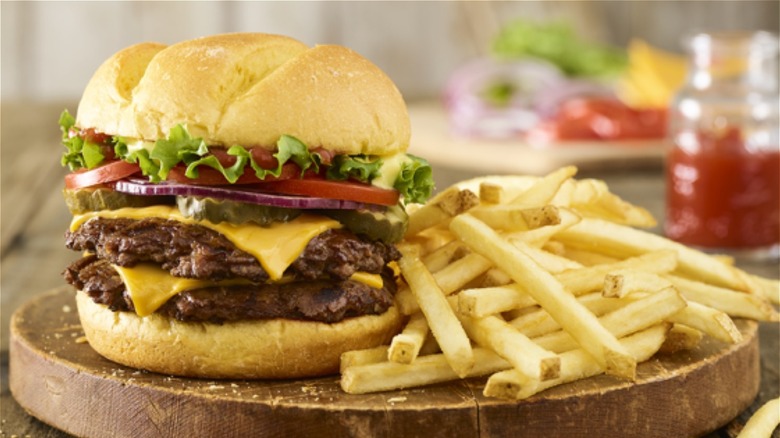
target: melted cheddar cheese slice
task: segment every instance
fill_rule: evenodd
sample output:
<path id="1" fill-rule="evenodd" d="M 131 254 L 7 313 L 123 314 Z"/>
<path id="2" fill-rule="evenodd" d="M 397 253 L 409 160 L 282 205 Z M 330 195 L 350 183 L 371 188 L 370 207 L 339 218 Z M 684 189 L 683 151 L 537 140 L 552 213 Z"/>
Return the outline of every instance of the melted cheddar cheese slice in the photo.
<path id="1" fill-rule="evenodd" d="M 149 264 L 140 264 L 130 268 L 112 265 L 122 279 L 135 308 L 136 313 L 140 316 L 146 316 L 153 313 L 167 301 L 174 296 L 183 291 L 213 286 L 225 286 L 239 284 L 252 284 L 246 280 L 228 280 L 217 282 L 175 277 L 171 276 L 168 272 L 155 265 Z"/>
<path id="2" fill-rule="evenodd" d="M 173 277 L 166 271 L 156 265 L 150 264 L 140 264 L 130 268 L 112 265 L 122 279 L 135 308 L 136 313 L 142 317 L 152 314 L 171 298 L 184 291 L 214 286 L 225 286 L 241 284 L 252 284 L 247 280 L 226 280 L 218 282 L 194 279 Z M 380 275 L 363 272 L 357 272 L 349 279 L 366 284 L 371 287 L 380 288 L 384 285 Z"/>
<path id="3" fill-rule="evenodd" d="M 289 222 L 277 223 L 267 227 L 251 224 L 234 225 L 227 223 L 214 224 L 208 221 L 201 221 L 183 216 L 175 206 L 152 206 L 143 208 L 128 208 L 91 212 L 74 216 L 70 226 L 70 231 L 75 231 L 86 221 L 95 217 L 140 219 L 154 217 L 205 226 L 222 234 L 238 248 L 256 257 L 273 282 L 280 280 L 284 272 L 295 259 L 299 256 L 311 239 L 328 230 L 341 227 L 340 222 L 320 216 L 304 214 Z"/>

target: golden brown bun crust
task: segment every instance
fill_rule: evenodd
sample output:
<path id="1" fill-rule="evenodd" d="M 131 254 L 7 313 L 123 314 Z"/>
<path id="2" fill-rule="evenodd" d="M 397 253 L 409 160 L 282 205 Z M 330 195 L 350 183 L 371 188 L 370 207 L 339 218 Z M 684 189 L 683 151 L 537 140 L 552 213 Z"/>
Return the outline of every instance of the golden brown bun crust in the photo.
<path id="1" fill-rule="evenodd" d="M 238 33 L 211 36 L 182 42 L 170 46 L 148 43 L 131 46 L 115 54 L 100 66 L 86 87 L 77 111 L 77 126 L 115 135 L 153 141 L 164 137 L 175 124 L 185 124 L 194 136 L 203 138 L 211 145 L 275 148 L 277 141 L 282 134 L 296 136 L 311 148 L 322 147 L 338 153 L 388 155 L 405 151 L 409 145 L 410 125 L 407 109 L 400 93 L 391 80 L 375 65 L 351 50 L 340 46 L 326 45 L 309 48 L 301 42 L 287 37 L 255 33 Z"/>
<path id="2" fill-rule="evenodd" d="M 115 362 L 131 367 L 167 374 L 206 378 L 289 378 L 317 376 L 337 373 L 341 353 L 348 350 L 368 348 L 388 343 L 400 328 L 401 316 L 394 306 L 383 314 L 348 319 L 334 324 L 285 320 L 274 320 L 232 323 L 220 325 L 205 323 L 184 323 L 155 314 L 142 318 L 130 312 L 112 312 L 106 306 L 94 303 L 85 293 L 78 292 L 76 297 L 80 319 L 89 344 L 101 355 Z"/>

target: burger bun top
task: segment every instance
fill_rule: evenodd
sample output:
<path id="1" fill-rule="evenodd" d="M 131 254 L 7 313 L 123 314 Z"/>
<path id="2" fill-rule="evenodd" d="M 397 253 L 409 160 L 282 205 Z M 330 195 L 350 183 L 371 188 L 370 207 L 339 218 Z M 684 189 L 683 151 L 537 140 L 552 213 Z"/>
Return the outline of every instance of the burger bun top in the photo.
<path id="1" fill-rule="evenodd" d="M 390 155 L 406 151 L 410 137 L 410 124 L 407 109 L 401 94 L 394 84 L 378 67 L 348 48 L 335 45 L 320 45 L 310 48 L 293 38 L 259 33 L 235 33 L 204 37 L 167 46 L 155 43 L 138 44 L 119 51 L 101 65 L 88 83 L 78 107 L 76 126 L 133 139 L 152 141 L 166 137 L 171 128 L 182 123 L 194 137 L 201 137 L 210 145 L 229 147 L 236 144 L 273 150 L 282 135 L 293 135 L 311 148 L 321 147 L 339 154 Z"/>

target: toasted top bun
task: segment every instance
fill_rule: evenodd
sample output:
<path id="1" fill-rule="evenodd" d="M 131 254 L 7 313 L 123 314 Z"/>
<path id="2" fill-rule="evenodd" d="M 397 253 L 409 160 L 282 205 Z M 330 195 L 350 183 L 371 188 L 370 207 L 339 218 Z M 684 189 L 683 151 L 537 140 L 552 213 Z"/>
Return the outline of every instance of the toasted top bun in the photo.
<path id="1" fill-rule="evenodd" d="M 391 80 L 376 66 L 350 49 L 333 45 L 309 47 L 294 39 L 282 36 L 254 33 L 236 33 L 199 38 L 167 46 L 155 43 L 143 43 L 129 47 L 113 55 L 99 67 L 85 89 L 77 114 L 77 126 L 109 134 L 150 141 L 165 137 L 173 126 L 185 123 L 192 136 L 203 137 L 208 145 L 259 147 L 273 150 L 279 137 L 284 134 L 296 136 L 311 148 L 322 147 L 337 153 L 389 155 L 405 151 L 410 140 L 410 122 L 403 98 Z"/>

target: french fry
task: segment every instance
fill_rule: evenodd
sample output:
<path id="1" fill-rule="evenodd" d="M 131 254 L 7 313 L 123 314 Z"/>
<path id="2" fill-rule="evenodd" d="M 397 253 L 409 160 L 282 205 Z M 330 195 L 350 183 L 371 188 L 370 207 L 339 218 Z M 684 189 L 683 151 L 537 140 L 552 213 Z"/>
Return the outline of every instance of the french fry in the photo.
<path id="1" fill-rule="evenodd" d="M 586 178 L 573 181 L 570 203 L 574 206 L 581 205 L 595 204 L 603 193 L 608 192 L 608 188 L 600 181 Z"/>
<path id="2" fill-rule="evenodd" d="M 434 277 L 437 283 L 446 295 L 453 293 L 491 268 L 493 264 L 490 260 L 478 254 L 471 253 L 454 262 L 436 273 Z"/>
<path id="3" fill-rule="evenodd" d="M 492 266 L 492 262 L 478 254 L 472 253 L 461 258 L 438 271 L 433 276 L 434 280 L 444 295 L 449 295 L 456 291 L 486 271 Z M 396 299 L 400 312 L 405 315 L 410 315 L 419 310 L 420 308 L 418 303 L 411 291 L 408 287 L 402 287 L 396 294 Z"/>
<path id="4" fill-rule="evenodd" d="M 512 400 L 513 399 L 518 399 L 518 396 L 525 387 L 527 392 L 535 391 L 538 386 L 539 381 L 529 381 L 524 375 L 514 368 L 499 371 L 491 375 L 488 379 L 483 390 L 483 395 L 487 397 L 493 397 Z"/>
<path id="5" fill-rule="evenodd" d="M 482 318 L 471 318 L 461 314 L 459 318 L 470 338 L 474 339 L 480 346 L 490 349 L 508 361 L 523 377 L 526 382 L 556 378 L 559 373 L 560 361 L 557 355 L 540 347 L 528 338 L 513 328 L 502 319 L 495 316 L 489 316 Z"/>
<path id="6" fill-rule="evenodd" d="M 404 277 L 427 321 L 430 328 L 449 364 L 459 377 L 466 376 L 475 363 L 473 354 L 469 339 L 432 274 L 425 267 L 419 259 L 413 248 L 401 248 L 402 256 L 398 262 Z"/>
<path id="7" fill-rule="evenodd" d="M 561 329 L 560 325 L 552 318 L 550 314 L 543 309 L 539 308 L 530 312 L 525 313 L 521 315 L 511 315 L 512 319 L 507 322 L 511 325 L 527 336 L 533 338 L 557 331 Z"/>
<path id="8" fill-rule="evenodd" d="M 450 228 L 472 251 L 482 254 L 509 275 L 519 284 L 526 286 L 526 292 L 538 303 L 553 316 L 556 321 L 568 332 L 572 334 L 580 345 L 593 356 L 600 365 L 604 366 L 608 373 L 633 379 L 635 375 L 636 361 L 625 350 L 613 335 L 606 330 L 590 312 L 577 302 L 576 298 L 564 290 L 563 286 L 550 274 L 542 269 L 530 258 L 517 247 L 504 240 L 493 230 L 475 218 L 466 213 L 453 219 L 450 223 Z"/>
<path id="9" fill-rule="evenodd" d="M 568 246 L 590 250 L 595 249 L 605 254 L 619 257 L 632 256 L 652 251 L 669 250 L 675 251 L 678 256 L 678 272 L 693 278 L 698 278 L 712 284 L 742 291 L 747 290 L 747 286 L 736 272 L 736 268 L 726 265 L 704 253 L 654 234 L 603 220 L 590 218 L 583 218 L 580 222 L 558 232 L 554 238 L 563 242 Z"/>
<path id="10" fill-rule="evenodd" d="M 392 362 L 403 363 L 407 364 L 413 362 L 417 357 L 428 335 L 429 329 L 427 321 L 422 313 L 417 313 L 412 315 L 401 333 L 394 336 L 387 352 L 387 359 Z"/>
<path id="11" fill-rule="evenodd" d="M 388 345 L 383 345 L 372 348 L 360 350 L 353 350 L 342 353 L 340 357 L 340 372 L 343 373 L 346 368 L 354 366 L 370 364 L 386 361 L 388 356 Z"/>
<path id="12" fill-rule="evenodd" d="M 401 314 L 409 316 L 419 311 L 420 309 L 415 297 L 408 285 L 401 284 L 395 296 L 396 304 Z"/>
<path id="13" fill-rule="evenodd" d="M 565 256 L 565 251 L 566 251 L 565 247 L 562 243 L 555 241 L 547 241 L 542 247 L 541 249 L 557 256 L 559 256 L 570 262 L 575 264 L 580 265 L 579 263 L 573 260 L 567 259 L 563 256 Z"/>
<path id="14" fill-rule="evenodd" d="M 427 204 L 409 214 L 408 224 L 406 236 L 412 236 L 424 230 L 445 222 L 451 218 L 476 206 L 479 204 L 479 199 L 475 193 L 469 190 L 459 190 L 456 188 L 452 187 L 437 195 L 432 202 Z"/>
<path id="15" fill-rule="evenodd" d="M 561 329 L 560 325 L 543 309 L 537 309 L 518 315 L 513 315 L 513 319 L 508 322 L 527 336 L 533 338 L 557 331 Z M 602 316 L 626 306 L 642 298 L 640 295 L 634 295 L 622 298 L 611 298 L 603 297 L 601 293 L 597 292 L 580 296 L 576 298 L 580 303 L 592 313 L 597 316 Z M 514 312 L 507 312 L 511 314 Z"/>
<path id="16" fill-rule="evenodd" d="M 761 321 L 779 321 L 778 313 L 764 296 L 745 293 L 711 285 L 687 279 L 673 275 L 668 275 L 664 277 L 677 287 L 686 299 L 720 310 L 731 316 L 749 318 Z"/>
<path id="17" fill-rule="evenodd" d="M 630 295 L 620 298 L 605 297 L 599 292 L 595 292 L 578 297 L 579 302 L 595 315 L 600 316 L 616 310 L 643 298 L 647 294 L 639 293 Z"/>
<path id="18" fill-rule="evenodd" d="M 505 273 L 499 269 L 495 268 L 490 268 L 484 275 L 480 284 L 480 287 L 486 288 L 491 287 L 507 285 L 512 282 L 511 278 Z"/>
<path id="19" fill-rule="evenodd" d="M 561 223 L 559 209 L 553 205 L 546 205 L 538 208 L 530 208 L 521 210 L 523 218 L 529 229 L 533 229 L 551 225 L 557 225 Z"/>
<path id="20" fill-rule="evenodd" d="M 603 254 L 591 251 L 574 248 L 565 245 L 561 242 L 555 240 L 551 240 L 550 243 L 559 244 L 565 248 L 563 256 L 584 266 L 591 266 L 618 262 L 620 259 L 613 257 L 607 256 Z"/>
<path id="21" fill-rule="evenodd" d="M 666 319 L 670 322 L 687 325 L 723 342 L 732 343 L 739 342 L 743 337 L 731 318 L 726 313 L 698 303 L 686 300 L 688 306 Z M 646 294 L 635 294 L 620 298 L 606 298 L 598 294 L 590 294 L 580 297 L 578 301 L 596 315 L 602 315 L 614 311 L 643 298 Z"/>
<path id="22" fill-rule="evenodd" d="M 560 186 L 554 197 L 550 200 L 549 204 L 560 206 L 571 207 L 575 188 L 576 188 L 576 182 L 573 178 L 569 178 L 563 182 Z"/>
<path id="23" fill-rule="evenodd" d="M 483 288 L 465 289 L 458 294 L 458 311 L 464 315 L 477 318 L 507 311 L 513 309 L 535 305 L 536 303 L 523 289 L 521 286 L 515 283 L 510 285 L 497 287 Z"/>
<path id="24" fill-rule="evenodd" d="M 485 184 L 495 185 L 500 187 L 502 192 L 502 203 L 506 203 L 525 192 L 535 184 L 540 178 L 536 176 L 524 175 L 491 175 L 478 177 L 456 183 L 454 187 L 462 190 L 467 189 L 479 194 L 479 189 L 480 185 Z"/>
<path id="25" fill-rule="evenodd" d="M 589 377 L 604 371 L 594 363 L 594 359 L 580 348 L 563 354 L 561 358 L 561 375 L 556 379 L 541 382 L 534 388 L 526 388 L 518 394 L 518 399 L 526 398 L 545 389 L 581 378 Z M 658 351 L 669 328 L 669 324 L 662 323 L 621 339 L 621 346 L 629 352 L 636 362 L 641 362 L 647 360 Z M 578 363 L 583 364 L 582 368 L 578 367 Z M 594 373 L 593 363 L 597 366 Z"/>
<path id="26" fill-rule="evenodd" d="M 522 231 L 540 228 L 541 227 L 560 224 L 561 220 L 559 210 L 557 207 L 550 205 L 530 208 L 526 207 L 518 207 L 510 205 L 498 205 L 495 206 L 475 208 L 471 210 L 471 214 L 484 222 L 493 228 L 511 231 Z"/>
<path id="27" fill-rule="evenodd" d="M 419 352 L 418 356 L 428 355 L 433 354 L 441 353 L 441 350 L 438 345 L 435 338 L 431 335 L 429 330 L 428 337 L 427 335 Z"/>
<path id="28" fill-rule="evenodd" d="M 479 347 L 472 349 L 476 365 L 464 376 L 460 376 L 453 370 L 444 354 L 436 354 L 418 357 L 412 364 L 401 364 L 393 362 L 384 362 L 348 367 L 342 371 L 340 385 L 345 392 L 352 394 L 361 394 L 414 387 L 455 380 L 459 378 L 483 376 L 501 370 L 511 368 L 510 364 L 492 351 Z"/>
<path id="29" fill-rule="evenodd" d="M 721 262 L 721 263 L 733 266 L 736 264 L 734 257 L 729 255 L 721 254 L 712 254 L 711 256 Z"/>
<path id="30" fill-rule="evenodd" d="M 428 270 L 434 273 L 444 268 L 453 260 L 463 256 L 464 248 L 463 244 L 458 241 L 454 240 L 441 246 L 423 257 L 422 261 Z"/>
<path id="31" fill-rule="evenodd" d="M 500 204 L 502 201 L 503 193 L 504 191 L 502 186 L 498 184 L 488 182 L 484 182 L 479 185 L 479 198 L 482 203 L 495 204 Z"/>
<path id="32" fill-rule="evenodd" d="M 748 438 L 771 437 L 774 431 L 780 424 L 780 398 L 776 398 L 767 402 L 753 414 L 740 432 L 737 438 Z"/>
<path id="33" fill-rule="evenodd" d="M 742 337 L 741 333 L 732 320 L 726 313 L 703 305 L 695 302 L 688 301 L 688 306 L 677 313 L 667 318 L 670 322 L 683 324 L 699 330 L 716 339 L 729 343 L 736 343 L 741 341 Z"/>
<path id="34" fill-rule="evenodd" d="M 560 354 L 561 365 L 559 378 L 536 382 L 531 385 L 523 385 L 522 381 L 517 380 L 517 375 L 514 369 L 504 371 L 491 375 L 486 384 L 482 395 L 515 399 L 524 399 L 544 390 L 559 385 L 603 373 L 604 369 L 593 357 L 580 348 Z M 621 345 L 632 357 L 637 362 L 645 361 L 658 351 L 664 340 L 670 324 L 662 323 L 633 334 L 620 340 Z"/>
<path id="35" fill-rule="evenodd" d="M 619 270 L 607 274 L 604 279 L 604 286 L 601 294 L 606 297 L 614 297 L 619 298 L 632 293 L 641 292 L 653 292 L 662 290 L 672 286 L 671 282 L 653 273 L 635 270 Z"/>
<path id="36" fill-rule="evenodd" d="M 776 305 L 780 304 L 780 280 L 765 278 L 753 275 L 748 275 L 753 282 L 757 294 L 765 296 L 772 303 Z"/>
<path id="37" fill-rule="evenodd" d="M 536 207 L 549 204 L 560 188 L 563 183 L 572 177 L 578 172 L 576 166 L 566 166 L 552 172 L 537 181 L 527 190 L 510 201 L 509 204 L 516 206 L 531 207 Z"/>
<path id="38" fill-rule="evenodd" d="M 645 209 L 627 202 L 611 192 L 603 181 L 591 179 L 584 179 L 576 182 L 572 198 L 571 206 L 583 216 L 603 219 L 620 224 L 649 228 L 657 225 L 655 218 Z"/>
<path id="39" fill-rule="evenodd" d="M 599 318 L 599 322 L 616 337 L 620 338 L 663 321 L 686 307 L 686 302 L 675 289 L 670 287 L 658 293 L 650 294 L 638 300 Z M 559 353 L 579 348 L 572 335 L 564 331 L 558 331 L 532 339 L 543 348 Z"/>
<path id="40" fill-rule="evenodd" d="M 532 305 L 530 306 L 520 307 L 501 313 L 505 320 L 510 321 L 516 318 L 539 311 L 547 313 L 547 312 L 538 305 Z"/>
<path id="41" fill-rule="evenodd" d="M 560 219 L 560 223 L 555 225 L 550 225 L 526 231 L 519 231 L 507 233 L 505 236 L 510 242 L 523 242 L 529 245 L 534 246 L 541 247 L 558 233 L 563 230 L 568 228 L 574 225 L 580 221 L 580 216 L 568 209 L 561 207 L 557 209 Z"/>
<path id="42" fill-rule="evenodd" d="M 441 247 L 455 240 L 455 236 L 446 228 L 448 222 L 441 225 L 426 229 L 412 236 L 408 236 L 401 242 L 397 245 L 413 245 L 419 248 L 421 256 L 426 256 L 437 250 Z"/>
<path id="43" fill-rule="evenodd" d="M 677 267 L 677 254 L 667 250 L 647 253 L 609 264 L 591 266 L 558 273 L 555 277 L 571 293 L 577 296 L 593 291 L 601 289 L 604 283 L 604 277 L 611 272 L 620 270 L 633 269 L 654 273 L 663 273 L 670 272 Z"/>
<path id="44" fill-rule="evenodd" d="M 696 329 L 687 326 L 683 324 L 674 324 L 668 333 L 664 342 L 659 350 L 660 353 L 671 354 L 680 351 L 686 351 L 694 349 L 699 344 L 703 337 L 703 333 Z"/>
<path id="45" fill-rule="evenodd" d="M 581 264 L 551 253 L 542 249 L 526 245 L 523 249 L 526 254 L 530 257 L 544 269 L 549 272 L 555 274 L 561 273 L 568 270 L 583 268 Z"/>

